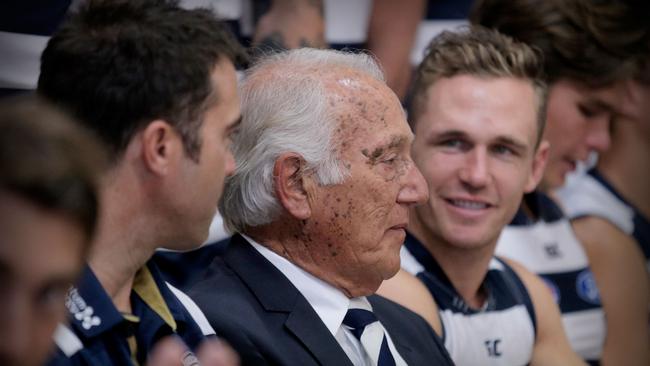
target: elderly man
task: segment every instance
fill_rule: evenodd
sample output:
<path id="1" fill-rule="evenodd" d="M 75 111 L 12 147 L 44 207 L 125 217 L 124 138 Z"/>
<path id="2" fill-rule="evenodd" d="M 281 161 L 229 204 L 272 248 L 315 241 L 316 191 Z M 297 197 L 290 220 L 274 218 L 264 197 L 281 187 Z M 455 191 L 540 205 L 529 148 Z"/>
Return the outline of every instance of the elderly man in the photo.
<path id="1" fill-rule="evenodd" d="M 399 269 L 399 250 L 404 239 L 409 207 L 424 201 L 427 196 L 426 187 L 409 154 L 412 136 L 397 98 L 384 83 L 381 71 L 369 56 L 322 50 L 302 49 L 279 54 L 266 59 L 250 70 L 242 87 L 242 125 L 234 143 L 234 154 L 239 166 L 227 182 L 221 209 L 229 228 L 241 234 L 233 237 L 224 255 L 213 262 L 204 280 L 198 283 L 190 292 L 213 326 L 239 352 L 244 364 L 305 365 L 430 365 L 451 363 L 439 340 L 423 319 L 394 303 L 372 295 L 384 280 L 394 275 Z"/>
<path id="2" fill-rule="evenodd" d="M 173 1 L 147 0 L 91 0 L 69 19 L 50 40 L 43 54 L 38 89 L 40 93 L 65 108 L 96 133 L 110 149 L 111 164 L 103 176 L 101 195 L 103 203 L 97 235 L 80 283 L 71 290 L 66 301 L 71 317 L 71 327 L 62 327 L 56 338 L 58 348 L 53 364 L 127 365 L 147 363 L 150 353 L 160 341 L 168 336 L 182 343 L 175 364 L 187 363 L 195 358 L 189 350 L 197 352 L 204 343 L 204 333 L 213 333 L 205 319 L 191 317 L 188 310 L 197 306 L 181 304 L 187 297 L 166 285 L 151 258 L 156 248 L 184 249 L 196 247 L 207 237 L 209 225 L 215 213 L 225 177 L 234 170 L 234 160 L 228 148 L 230 135 L 239 118 L 239 108 L 234 61 L 240 50 L 208 9 L 183 10 Z"/>

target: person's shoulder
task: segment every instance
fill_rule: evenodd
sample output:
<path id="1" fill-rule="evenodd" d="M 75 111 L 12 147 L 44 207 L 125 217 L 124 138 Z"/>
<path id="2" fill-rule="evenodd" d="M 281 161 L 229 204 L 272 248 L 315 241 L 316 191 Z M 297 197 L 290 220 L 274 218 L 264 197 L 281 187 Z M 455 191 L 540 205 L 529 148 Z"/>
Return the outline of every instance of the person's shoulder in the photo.
<path id="1" fill-rule="evenodd" d="M 243 365 L 261 365 L 266 364 L 267 351 L 272 348 L 274 338 L 269 332 L 268 327 L 269 319 L 264 308 L 254 294 L 238 276 L 236 272 L 228 266 L 222 258 L 215 258 L 204 278 L 198 282 L 189 290 L 188 294 L 204 314 L 208 322 L 219 338 L 226 340 L 237 352 L 241 358 Z"/>
<path id="2" fill-rule="evenodd" d="M 403 306 L 391 300 L 378 295 L 372 295 L 367 297 L 372 306 L 374 312 L 395 343 L 400 344 L 412 350 L 416 350 L 420 357 L 427 359 L 427 362 L 431 362 L 442 365 L 445 364 L 452 364 L 450 357 L 441 339 L 425 319 L 419 315 Z"/>
<path id="3" fill-rule="evenodd" d="M 248 290 L 243 282 L 221 257 L 217 257 L 212 262 L 201 279 L 194 283 L 186 293 L 201 307 L 208 307 L 211 303 L 220 304 L 226 302 L 231 302 L 240 298 L 242 293 L 248 292 Z"/>
<path id="4" fill-rule="evenodd" d="M 220 328 L 228 328 L 235 327 L 241 329 L 245 329 L 249 327 L 248 323 L 256 322 L 262 311 L 261 305 L 251 290 L 232 268 L 221 258 L 216 258 L 210 266 L 203 278 L 191 287 L 187 293 L 202 311 L 217 333 L 220 334 Z"/>
<path id="5" fill-rule="evenodd" d="M 378 290 L 377 294 L 391 300 L 396 302 L 423 317 L 434 329 L 439 335 L 443 331 L 438 313 L 438 307 L 433 297 L 428 289 L 420 279 L 404 270 L 400 270 L 397 274 L 390 279 L 384 281 Z"/>
<path id="6" fill-rule="evenodd" d="M 158 250 L 152 258 L 162 273 L 165 280 L 181 290 L 186 291 L 203 276 L 215 258 L 222 256 L 225 252 L 228 246 L 230 240 L 228 238 L 223 240 L 206 244 L 196 249 L 190 251 L 184 252 L 165 250 Z"/>
<path id="7" fill-rule="evenodd" d="M 392 300 L 383 296 L 376 294 L 366 297 L 371 304 L 374 312 L 387 315 L 396 314 L 416 318 L 419 320 L 423 318 L 407 308 Z"/>

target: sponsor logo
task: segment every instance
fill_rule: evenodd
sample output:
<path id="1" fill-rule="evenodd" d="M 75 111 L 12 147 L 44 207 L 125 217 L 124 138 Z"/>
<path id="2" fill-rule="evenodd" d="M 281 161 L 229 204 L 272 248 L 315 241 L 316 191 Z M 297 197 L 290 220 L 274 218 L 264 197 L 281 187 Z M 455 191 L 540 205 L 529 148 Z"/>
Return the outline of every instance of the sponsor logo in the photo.
<path id="1" fill-rule="evenodd" d="M 587 302 L 596 305 L 601 305 L 600 299 L 599 292 L 593 275 L 589 269 L 586 269 L 579 273 L 576 279 L 576 290 L 580 298 Z"/>
<path id="2" fill-rule="evenodd" d="M 82 327 L 87 330 L 95 326 L 99 326 L 101 323 L 101 318 L 95 315 L 93 307 L 88 305 L 83 298 L 79 295 L 78 290 L 73 286 L 68 293 L 65 304 L 69 311 L 78 322 L 80 322 Z"/>

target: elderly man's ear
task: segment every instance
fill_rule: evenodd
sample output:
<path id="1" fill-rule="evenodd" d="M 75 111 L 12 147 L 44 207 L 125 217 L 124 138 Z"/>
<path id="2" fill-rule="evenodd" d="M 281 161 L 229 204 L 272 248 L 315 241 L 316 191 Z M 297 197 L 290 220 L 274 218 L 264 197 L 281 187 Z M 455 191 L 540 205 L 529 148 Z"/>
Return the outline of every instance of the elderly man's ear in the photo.
<path id="1" fill-rule="evenodd" d="M 308 219 L 311 215 L 311 206 L 310 193 L 314 183 L 312 176 L 304 173 L 306 168 L 304 159 L 299 155 L 295 153 L 286 153 L 281 155 L 276 159 L 274 167 L 274 187 L 277 199 L 287 212 L 297 219 L 302 220 Z"/>

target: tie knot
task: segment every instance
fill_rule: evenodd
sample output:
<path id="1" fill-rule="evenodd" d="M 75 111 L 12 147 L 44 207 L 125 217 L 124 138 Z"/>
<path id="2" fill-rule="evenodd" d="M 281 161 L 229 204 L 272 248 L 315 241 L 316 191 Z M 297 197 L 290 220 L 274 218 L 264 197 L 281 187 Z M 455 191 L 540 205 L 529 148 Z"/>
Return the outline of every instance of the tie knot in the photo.
<path id="1" fill-rule="evenodd" d="M 366 326 L 375 322 L 378 320 L 374 313 L 371 311 L 363 309 L 354 308 L 348 310 L 343 320 L 343 324 L 349 327 L 357 339 L 360 339 L 362 333 Z"/>

